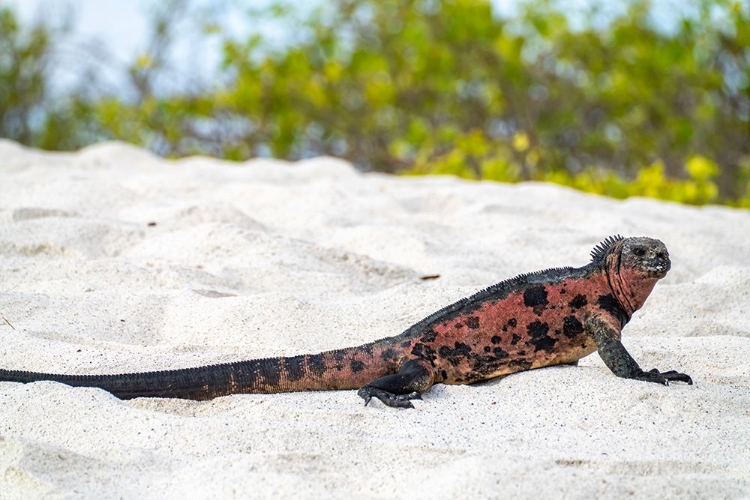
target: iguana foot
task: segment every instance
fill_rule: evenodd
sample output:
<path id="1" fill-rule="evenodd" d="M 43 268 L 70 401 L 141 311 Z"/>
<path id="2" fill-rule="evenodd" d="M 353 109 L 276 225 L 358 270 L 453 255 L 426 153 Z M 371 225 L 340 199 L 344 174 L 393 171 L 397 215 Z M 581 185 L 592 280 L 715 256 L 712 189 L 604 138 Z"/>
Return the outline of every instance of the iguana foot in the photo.
<path id="1" fill-rule="evenodd" d="M 366 407 L 370 400 L 374 397 L 378 399 L 387 406 L 397 408 L 412 408 L 414 407 L 410 400 L 422 399 L 421 394 L 417 392 L 399 395 L 374 387 L 368 385 L 359 389 L 358 395 L 364 399 Z"/>
<path id="2" fill-rule="evenodd" d="M 684 382 L 690 385 L 694 383 L 689 375 L 688 375 L 671 370 L 664 372 L 660 372 L 656 369 L 645 372 L 643 371 L 634 377 L 637 380 L 641 380 L 649 382 L 659 383 L 668 386 L 670 381 L 677 381 Z"/>
<path id="3" fill-rule="evenodd" d="M 420 359 L 413 359 L 403 363 L 397 373 L 385 375 L 376 379 L 359 389 L 358 395 L 364 399 L 366 406 L 374 396 L 387 406 L 397 408 L 414 408 L 410 400 L 421 399 L 421 394 L 427 391 L 432 385 L 434 376 L 431 365 L 427 361 Z"/>

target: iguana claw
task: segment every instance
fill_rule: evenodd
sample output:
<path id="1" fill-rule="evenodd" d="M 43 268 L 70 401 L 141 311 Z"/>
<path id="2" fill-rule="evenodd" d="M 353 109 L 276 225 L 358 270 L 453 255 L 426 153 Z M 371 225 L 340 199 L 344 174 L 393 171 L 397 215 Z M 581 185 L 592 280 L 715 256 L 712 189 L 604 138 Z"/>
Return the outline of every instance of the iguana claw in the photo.
<path id="1" fill-rule="evenodd" d="M 642 372 L 634 378 L 634 379 L 650 382 L 659 383 L 668 386 L 670 381 L 677 381 L 684 382 L 690 385 L 693 385 L 693 381 L 689 375 L 677 372 L 673 370 L 664 372 L 660 372 L 656 369 Z"/>

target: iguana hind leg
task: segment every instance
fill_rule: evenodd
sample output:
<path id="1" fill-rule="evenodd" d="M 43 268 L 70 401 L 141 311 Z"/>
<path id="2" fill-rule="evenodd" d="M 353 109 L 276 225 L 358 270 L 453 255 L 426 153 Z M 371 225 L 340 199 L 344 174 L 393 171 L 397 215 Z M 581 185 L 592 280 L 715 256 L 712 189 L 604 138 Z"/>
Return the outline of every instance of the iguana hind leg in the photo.
<path id="1" fill-rule="evenodd" d="M 390 407 L 405 408 L 414 408 L 410 400 L 421 399 L 421 394 L 427 391 L 433 385 L 434 377 L 431 366 L 426 361 L 414 359 L 406 362 L 402 365 L 398 373 L 384 376 L 373 381 L 359 389 L 358 395 L 363 398 L 366 406 L 374 396 L 384 404 Z"/>

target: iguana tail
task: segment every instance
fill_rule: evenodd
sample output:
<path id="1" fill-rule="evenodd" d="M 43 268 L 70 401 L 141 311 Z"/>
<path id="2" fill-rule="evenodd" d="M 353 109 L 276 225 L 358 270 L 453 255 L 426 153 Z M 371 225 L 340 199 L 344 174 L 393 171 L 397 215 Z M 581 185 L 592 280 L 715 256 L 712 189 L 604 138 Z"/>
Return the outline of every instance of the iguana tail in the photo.
<path id="1" fill-rule="evenodd" d="M 397 371 L 401 360 L 381 341 L 360 346 L 316 354 L 260 359 L 173 370 L 107 375 L 72 375 L 4 370 L 0 369 L 0 381 L 27 383 L 38 381 L 53 381 L 77 387 L 95 387 L 103 389 L 122 399 L 130 399 L 140 397 L 157 397 L 202 400 L 238 393 L 273 393 L 321 390 L 354 389 L 365 385 L 372 380 Z"/>

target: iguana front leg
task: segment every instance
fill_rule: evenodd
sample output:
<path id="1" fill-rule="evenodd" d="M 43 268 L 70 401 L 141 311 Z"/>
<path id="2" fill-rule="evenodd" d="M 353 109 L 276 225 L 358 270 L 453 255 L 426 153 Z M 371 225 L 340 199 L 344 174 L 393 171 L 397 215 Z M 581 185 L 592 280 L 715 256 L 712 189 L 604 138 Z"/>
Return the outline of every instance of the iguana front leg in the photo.
<path id="1" fill-rule="evenodd" d="M 427 391 L 432 386 L 434 379 L 433 371 L 426 361 L 414 359 L 406 362 L 401 366 L 398 373 L 384 376 L 373 381 L 359 389 L 358 395 L 364 399 L 366 406 L 374 396 L 389 407 L 414 408 L 410 400 L 421 399 L 421 394 Z"/>
<path id="2" fill-rule="evenodd" d="M 656 368 L 649 371 L 643 371 L 638 364 L 627 351 L 620 341 L 619 332 L 608 323 L 600 318 L 591 318 L 585 324 L 586 332 L 595 340 L 598 352 L 603 361 L 614 374 L 619 377 L 640 380 L 668 385 L 670 381 L 680 381 L 692 385 L 692 380 L 690 376 L 672 370 L 660 373 Z"/>

